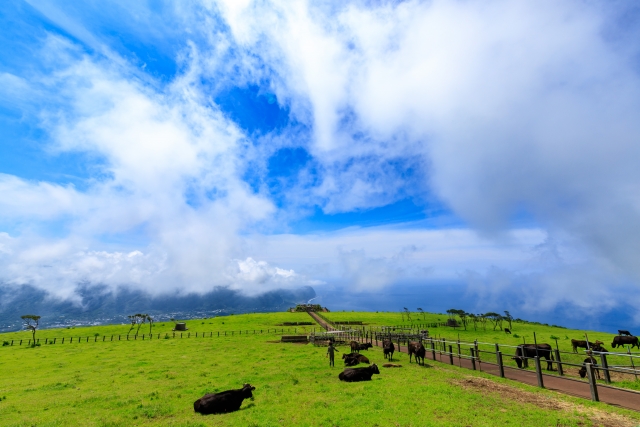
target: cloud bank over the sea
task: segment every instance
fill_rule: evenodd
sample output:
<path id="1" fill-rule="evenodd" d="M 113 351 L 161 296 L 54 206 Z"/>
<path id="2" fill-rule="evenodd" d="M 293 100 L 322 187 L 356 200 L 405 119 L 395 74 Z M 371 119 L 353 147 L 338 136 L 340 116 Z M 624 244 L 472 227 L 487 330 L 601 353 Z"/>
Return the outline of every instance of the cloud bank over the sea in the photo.
<path id="1" fill-rule="evenodd" d="M 220 286 L 253 295 L 276 289 L 335 283 L 355 292 L 380 292 L 403 283 L 459 281 L 488 305 L 507 300 L 544 312 L 569 301 L 586 310 L 597 306 L 612 309 L 623 302 L 619 295 L 640 285 L 640 120 L 639 30 L 626 17 L 640 14 L 632 4 L 579 1 L 555 2 L 309 2 L 231 0 L 193 3 L 157 9 L 112 2 L 102 18 L 121 33 L 122 43 L 92 20 L 93 5 L 76 13 L 53 1 L 32 6 L 61 31 L 43 31 L 33 44 L 38 66 L 8 68 L 0 74 L 0 103 L 39 132 L 35 152 L 48 159 L 76 159 L 75 176 L 38 176 L 34 173 L 0 170 L 0 282 L 11 286 L 31 285 L 72 300 L 80 283 L 89 282 L 116 288 L 128 285 L 156 294 L 183 292 L 205 293 Z M 299 233 L 295 224 L 308 217 L 343 215 L 377 209 L 410 199 L 422 207 L 425 220 L 400 227 L 385 226 Z M 164 69 L 134 49 L 139 45 L 153 46 L 153 55 L 169 64 Z"/>

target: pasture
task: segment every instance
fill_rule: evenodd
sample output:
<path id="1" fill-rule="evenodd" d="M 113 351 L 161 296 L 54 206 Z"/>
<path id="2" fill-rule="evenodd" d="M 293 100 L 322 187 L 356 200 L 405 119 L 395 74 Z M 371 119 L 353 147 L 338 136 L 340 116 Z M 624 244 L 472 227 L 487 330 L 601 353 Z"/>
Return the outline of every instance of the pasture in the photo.
<path id="1" fill-rule="evenodd" d="M 368 383 L 341 383 L 337 378 L 342 369 L 341 353 L 337 354 L 335 368 L 329 368 L 325 348 L 306 345 L 277 343 L 280 334 L 271 334 L 181 339 L 164 339 L 43 345 L 34 348 L 11 346 L 0 347 L 0 418 L 3 426 L 65 426 L 69 425 L 106 426 L 158 425 L 169 426 L 462 426 L 526 425 L 583 426 L 635 426 L 640 424 L 639 414 L 523 385 L 451 366 L 432 362 L 425 367 L 409 364 L 407 355 L 397 353 L 394 362 L 402 364 L 402 368 L 384 369 Z M 306 313 L 273 313 L 229 316 L 188 322 L 190 332 L 202 331 L 272 329 L 282 322 L 310 320 Z M 228 414 L 204 416 L 194 413 L 193 402 L 206 393 L 241 387 L 244 382 L 256 387 L 253 401 L 245 401 L 240 411 Z M 38 337 L 87 336 L 125 333 L 129 326 L 112 325 L 96 327 L 38 331 Z M 365 354 L 380 366 L 384 363 L 381 349 L 373 348 Z M 0 335 L 0 341 L 18 336 L 29 338 L 27 331 Z M 170 330 L 172 323 L 154 326 L 154 334 Z M 350 351 L 342 345 L 340 352 Z"/>

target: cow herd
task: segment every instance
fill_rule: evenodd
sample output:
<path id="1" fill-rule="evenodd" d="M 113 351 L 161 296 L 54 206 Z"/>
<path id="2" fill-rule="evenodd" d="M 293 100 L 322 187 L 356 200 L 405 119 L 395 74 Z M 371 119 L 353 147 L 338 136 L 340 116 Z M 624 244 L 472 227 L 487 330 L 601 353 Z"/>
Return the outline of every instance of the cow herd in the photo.
<path id="1" fill-rule="evenodd" d="M 204 415 L 231 412 L 239 409 L 244 399 L 253 397 L 252 392 L 256 388 L 248 384 L 244 384 L 243 388 L 205 395 L 194 402 L 194 411 Z M 375 363 L 366 367 L 352 368 L 361 363 L 370 364 L 370 360 L 359 352 L 363 350 L 367 350 L 373 346 L 369 343 L 359 343 L 353 340 L 350 344 L 351 353 L 345 353 L 342 357 L 346 368 L 337 377 L 342 381 L 349 382 L 370 381 L 374 374 L 381 374 L 378 367 Z M 522 344 L 517 347 L 513 359 L 519 368 L 523 367 L 526 359 L 538 357 L 547 360 L 547 370 L 553 370 L 553 358 L 551 345 L 542 343 L 540 344 Z M 571 339 L 573 352 L 577 353 L 578 348 L 587 349 L 588 357 L 584 360 L 581 368 L 578 372 L 583 379 L 587 374 L 587 362 L 596 367 L 595 372 L 599 379 L 599 371 L 596 359 L 591 355 L 591 351 L 606 353 L 602 340 L 593 342 Z M 640 341 L 627 330 L 619 330 L 612 343 L 613 348 L 629 345 L 640 348 Z M 424 365 L 426 350 L 421 342 L 409 342 L 407 347 L 410 361 L 415 358 L 416 363 Z M 384 357 L 392 362 L 395 346 L 391 340 L 384 340 L 382 344 Z M 384 367 L 400 367 L 400 365 L 385 363 Z"/>

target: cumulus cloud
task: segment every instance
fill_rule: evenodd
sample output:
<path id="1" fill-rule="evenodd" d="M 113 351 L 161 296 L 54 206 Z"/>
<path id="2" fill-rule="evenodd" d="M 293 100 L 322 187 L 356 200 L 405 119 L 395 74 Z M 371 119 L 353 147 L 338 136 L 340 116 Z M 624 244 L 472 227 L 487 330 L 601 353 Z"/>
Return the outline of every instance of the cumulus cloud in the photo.
<path id="1" fill-rule="evenodd" d="M 626 14 L 623 3 L 609 9 L 598 3 L 570 2 L 418 2 L 385 3 L 372 7 L 359 2 L 331 6 L 271 1 L 220 6 L 238 43 L 251 52 L 257 45 L 271 47 L 258 52 L 286 83 L 277 86 L 292 98 L 310 103 L 315 136 L 310 150 L 329 167 L 317 194 L 332 194 L 326 205 L 328 212 L 374 206 L 381 191 L 399 195 L 394 175 L 384 177 L 379 166 L 385 160 L 412 156 L 424 159 L 431 190 L 479 231 L 493 234 L 509 229 L 512 219 L 525 213 L 551 233 L 568 234 L 580 245 L 587 247 L 598 262 L 609 263 L 621 274 L 640 281 L 640 270 L 633 256 L 640 248 L 638 196 L 640 181 L 638 169 L 640 125 L 636 118 L 640 109 L 640 81 L 634 59 L 639 47 L 630 30 L 618 25 L 618 15 Z M 355 172 L 354 163 L 367 168 L 377 162 L 375 173 Z"/>
<path id="2" fill-rule="evenodd" d="M 38 115 L 50 139 L 49 153 L 82 153 L 92 156 L 92 175 L 81 187 L 0 174 L 0 218 L 18 227 L 0 243 L 6 281 L 43 282 L 52 267 L 64 290 L 77 280 L 139 283 L 155 291 L 210 289 L 214 285 L 252 291 L 335 280 L 359 290 L 377 289 L 420 277 L 464 279 L 472 290 L 492 298 L 512 288 L 528 300 L 555 288 L 557 296 L 540 311 L 567 300 L 578 283 L 586 282 L 579 306 L 603 299 L 615 301 L 615 290 L 640 281 L 640 268 L 634 257 L 640 250 L 640 143 L 640 80 L 637 67 L 637 31 L 617 24 L 627 5 L 592 2 L 443 2 L 305 2 L 244 0 L 194 3 L 171 9 L 159 21 L 182 46 L 177 56 L 178 72 L 167 82 L 160 82 L 109 47 L 109 41 L 48 2 L 40 10 L 100 54 L 88 54 L 60 37 L 48 35 L 45 51 L 53 71 L 44 76 L 0 75 L 0 81 L 13 83 L 47 101 Z M 271 230 L 287 228 L 278 220 L 301 217 L 319 206 L 327 215 L 384 206 L 405 198 L 433 202 L 461 218 L 469 226 L 451 230 L 397 229 L 350 230 L 329 235 L 270 235 Z M 249 135 L 216 105 L 215 98 L 224 88 L 253 85 L 275 94 L 279 105 L 289 113 L 290 126 L 258 137 Z M 248 170 L 263 184 L 268 173 L 267 158 L 283 147 L 302 147 L 311 157 L 280 195 L 246 182 Z M 136 18 L 126 18 L 127 28 L 140 28 L 155 12 L 136 9 Z M 54 224 L 59 237 L 38 235 L 38 224 Z M 555 255 L 530 249 L 546 243 L 557 242 Z M 3 90 L 2 99 L 19 99 L 26 102 L 16 91 Z M 149 30 L 146 40 L 161 40 L 161 32 Z M 275 200 L 291 200 L 286 212 Z M 599 283 L 619 284 L 604 292 Z"/>

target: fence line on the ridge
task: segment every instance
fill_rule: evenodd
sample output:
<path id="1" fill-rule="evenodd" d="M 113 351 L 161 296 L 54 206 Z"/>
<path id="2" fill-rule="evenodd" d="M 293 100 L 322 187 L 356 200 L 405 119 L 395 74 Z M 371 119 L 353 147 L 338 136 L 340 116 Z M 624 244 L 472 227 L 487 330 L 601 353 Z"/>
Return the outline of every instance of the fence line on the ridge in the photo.
<path id="1" fill-rule="evenodd" d="M 132 334 L 81 336 L 36 338 L 34 344 L 46 345 L 72 343 L 78 343 L 126 341 L 137 341 L 167 339 L 202 338 L 225 337 L 234 337 L 254 335 L 279 334 L 292 333 L 297 334 L 299 328 L 269 328 L 265 329 L 221 331 L 197 332 L 178 332 L 174 331 L 148 334 Z M 24 345 L 31 346 L 33 339 L 22 339 L 4 340 L 0 338 L 2 342 L 1 346 L 20 346 Z M 315 328 L 309 332 L 314 333 Z"/>

